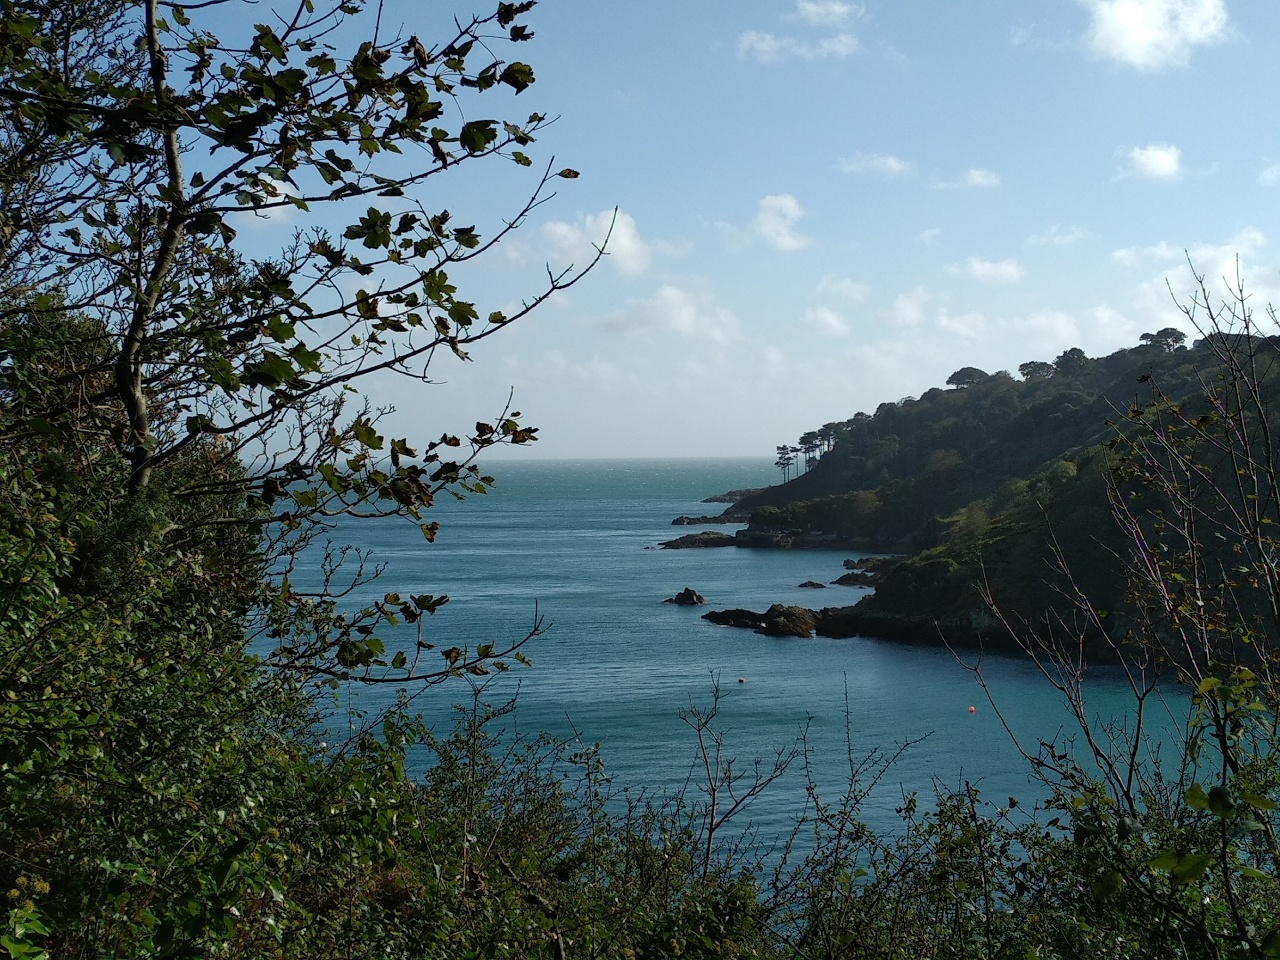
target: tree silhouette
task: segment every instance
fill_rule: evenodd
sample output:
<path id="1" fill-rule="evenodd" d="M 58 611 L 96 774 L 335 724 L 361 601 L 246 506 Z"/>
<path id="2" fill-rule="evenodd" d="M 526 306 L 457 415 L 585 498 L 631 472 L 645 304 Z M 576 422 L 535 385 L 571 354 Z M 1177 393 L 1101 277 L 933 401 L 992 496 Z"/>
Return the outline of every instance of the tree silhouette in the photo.
<path id="1" fill-rule="evenodd" d="M 950 375 L 946 381 L 948 385 L 959 387 L 965 387 L 981 383 L 987 380 L 989 376 L 986 372 L 978 368 L 969 366 L 961 368 Z"/>

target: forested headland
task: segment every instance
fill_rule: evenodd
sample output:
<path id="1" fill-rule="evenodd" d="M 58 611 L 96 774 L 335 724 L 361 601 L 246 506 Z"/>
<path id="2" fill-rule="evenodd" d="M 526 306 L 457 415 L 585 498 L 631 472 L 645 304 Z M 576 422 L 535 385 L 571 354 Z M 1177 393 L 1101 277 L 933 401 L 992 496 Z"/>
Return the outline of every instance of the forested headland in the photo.
<path id="1" fill-rule="evenodd" d="M 1071 649 L 1037 648 L 1082 725 L 1077 746 L 1055 740 L 1028 757 L 1052 800 L 1036 817 L 973 788 L 901 800 L 901 831 L 878 838 L 858 820 L 859 805 L 886 770 L 885 755 L 851 756 L 844 794 L 813 798 L 793 838 L 759 846 L 739 827 L 750 800 L 806 754 L 803 742 L 763 764 L 736 763 L 713 696 L 687 718 L 704 760 L 699 780 L 678 796 L 623 792 L 608 781 L 598 751 L 577 744 L 497 738 L 494 708 L 464 682 L 527 666 L 524 635 L 464 649 L 420 630 L 449 597 L 389 594 L 365 610 L 346 602 L 372 572 L 366 555 L 324 543 L 331 521 L 397 517 L 430 541 L 437 498 L 481 496 L 493 482 L 474 460 L 496 444 L 530 444 L 537 434 L 513 409 L 479 411 L 473 429 L 394 437 L 361 391 L 372 374 L 428 381 L 430 364 L 466 355 L 585 274 L 553 272 L 510 314 L 457 286 L 460 265 L 486 255 L 577 171 L 536 155 L 546 115 L 524 109 L 536 69 L 522 60 L 532 2 L 501 3 L 443 36 L 388 35 L 379 8 L 362 4 L 0 0 L 0 891 L 0 954 L 19 960 L 88 957 L 1264 957 L 1280 955 L 1280 772 L 1270 647 L 1247 668 L 1222 655 L 1224 638 L 1253 643 L 1280 611 L 1269 407 L 1271 341 L 1260 336 L 1243 297 L 1196 319 L 1225 376 L 1159 344 L 1023 382 L 984 376 L 860 420 L 781 499 L 757 501 L 758 523 L 827 530 L 886 549 L 983 545 L 1048 502 L 1084 503 L 1091 483 L 1112 491 L 1111 513 L 1155 550 L 1122 566 L 1134 616 L 1126 641 L 1136 704 L 1154 705 L 1170 638 L 1193 711 L 1168 763 L 1151 764 L 1141 721 L 1108 739 L 1084 710 L 1084 666 Z M 1089 462 L 1131 383 L 1138 357 L 1164 392 L 1135 408 L 1120 451 L 1156 512 L 1116 495 Z M 527 201 L 487 227 L 433 201 L 458 168 L 526 179 Z M 252 252 L 237 234 L 238 217 L 291 214 L 300 226 L 272 253 Z M 455 729 L 427 730 L 414 708 L 426 696 L 460 701 Z M 361 713 L 346 695 L 366 684 L 394 691 L 392 708 Z M 1020 453 L 994 436 L 1034 409 Z M 299 564 L 320 568 L 319 589 L 297 587 Z"/>
<path id="2" fill-rule="evenodd" d="M 1150 543 L 1168 551 L 1152 524 L 1185 515 L 1210 567 L 1242 569 L 1232 555 L 1242 549 L 1222 513 L 1249 509 L 1260 525 L 1274 496 L 1268 477 L 1256 475 L 1260 425 L 1240 422 L 1229 442 L 1213 433 L 1224 417 L 1245 415 L 1231 404 L 1265 406 L 1265 395 L 1274 388 L 1276 339 L 1209 326 L 1192 343 L 1175 327 L 1143 335 L 1139 345 L 1094 359 L 1075 347 L 1052 360 L 1021 364 L 1020 377 L 968 367 L 955 371 L 945 388 L 933 388 L 802 436 L 797 447 L 779 447 L 779 467 L 798 476 L 740 501 L 734 509 L 751 517 L 741 542 L 760 545 L 817 544 L 899 555 L 878 567 L 875 592 L 842 617 L 828 618 L 844 634 L 861 632 L 927 642 L 982 643 L 1016 651 L 1030 631 L 1066 632 L 1085 641 L 1096 655 L 1114 655 L 1137 611 L 1129 580 L 1134 550 Z M 1111 619 L 1105 631 L 1080 616 L 1081 599 Z M 1255 632 L 1259 644 L 1274 646 L 1275 632 L 1264 623 Z M 1187 488 L 1171 490 L 1163 472 L 1176 471 Z M 1239 656 L 1253 656 L 1253 635 L 1237 647 Z M 1141 482 L 1165 480 L 1158 491 Z"/>

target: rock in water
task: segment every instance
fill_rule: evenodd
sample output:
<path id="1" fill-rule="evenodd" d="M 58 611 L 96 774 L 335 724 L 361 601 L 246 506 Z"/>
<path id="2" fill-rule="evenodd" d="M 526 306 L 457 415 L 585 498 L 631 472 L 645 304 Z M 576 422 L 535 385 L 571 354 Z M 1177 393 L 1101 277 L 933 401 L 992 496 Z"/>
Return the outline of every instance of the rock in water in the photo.
<path id="1" fill-rule="evenodd" d="M 685 606 L 690 606 L 703 605 L 705 601 L 704 597 L 699 593 L 688 587 L 678 593 L 673 597 L 665 600 L 662 602 Z"/>
<path id="2" fill-rule="evenodd" d="M 817 622 L 814 611 L 800 607 L 775 604 L 762 614 L 739 608 L 720 611 L 713 611 L 703 615 L 703 619 L 721 625 L 752 629 L 761 634 L 774 637 L 792 636 L 808 638 L 812 636 Z"/>
<path id="3" fill-rule="evenodd" d="M 686 535 L 670 541 L 663 542 L 660 546 L 664 549 L 702 548 L 732 546 L 737 542 L 733 536 L 716 531 L 702 531 L 702 532 Z"/>

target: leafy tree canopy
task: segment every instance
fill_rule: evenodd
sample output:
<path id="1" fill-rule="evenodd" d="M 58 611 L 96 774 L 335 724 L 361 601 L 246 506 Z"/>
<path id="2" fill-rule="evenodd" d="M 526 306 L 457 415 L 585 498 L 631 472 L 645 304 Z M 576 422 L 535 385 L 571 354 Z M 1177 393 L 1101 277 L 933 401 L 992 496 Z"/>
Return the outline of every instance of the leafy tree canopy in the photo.
<path id="1" fill-rule="evenodd" d="M 989 375 L 984 371 L 975 367 L 964 367 L 952 373 L 945 382 L 950 386 L 963 387 L 970 386 L 985 381 Z"/>

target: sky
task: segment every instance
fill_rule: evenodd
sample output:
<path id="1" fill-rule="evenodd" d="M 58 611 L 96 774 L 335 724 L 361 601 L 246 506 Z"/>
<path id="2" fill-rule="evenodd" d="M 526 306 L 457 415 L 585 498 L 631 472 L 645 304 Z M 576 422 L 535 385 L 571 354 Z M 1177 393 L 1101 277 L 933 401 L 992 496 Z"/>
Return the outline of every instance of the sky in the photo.
<path id="1" fill-rule="evenodd" d="M 371 385 L 375 403 L 394 406 L 391 431 L 429 437 L 493 416 L 510 396 L 542 438 L 526 455 L 541 457 L 767 456 L 805 431 L 930 389 L 963 365 L 1004 371 L 1078 347 L 1094 357 L 1138 343 L 1140 334 L 1173 325 L 1195 333 L 1177 306 L 1191 296 L 1190 260 L 1218 295 L 1240 273 L 1257 311 L 1280 299 L 1280 4 L 1269 0 L 689 0 L 543 0 L 527 19 L 536 37 L 517 51 L 535 69 L 535 86 L 492 107 L 522 117 L 535 110 L 557 118 L 530 151 L 537 166 L 551 160 L 581 170 L 508 241 L 459 278 L 461 293 L 488 309 L 508 309 L 536 291 L 547 270 L 585 262 L 616 216 L 606 259 L 578 285 L 474 349 L 470 362 L 441 359 L 428 386 L 398 381 Z M 532 186 L 529 171 L 501 162 L 430 182 L 456 218 L 490 232 Z M 426 5 L 389 2 L 383 20 L 429 39 L 449 14 L 483 9 L 452 1 Z"/>

